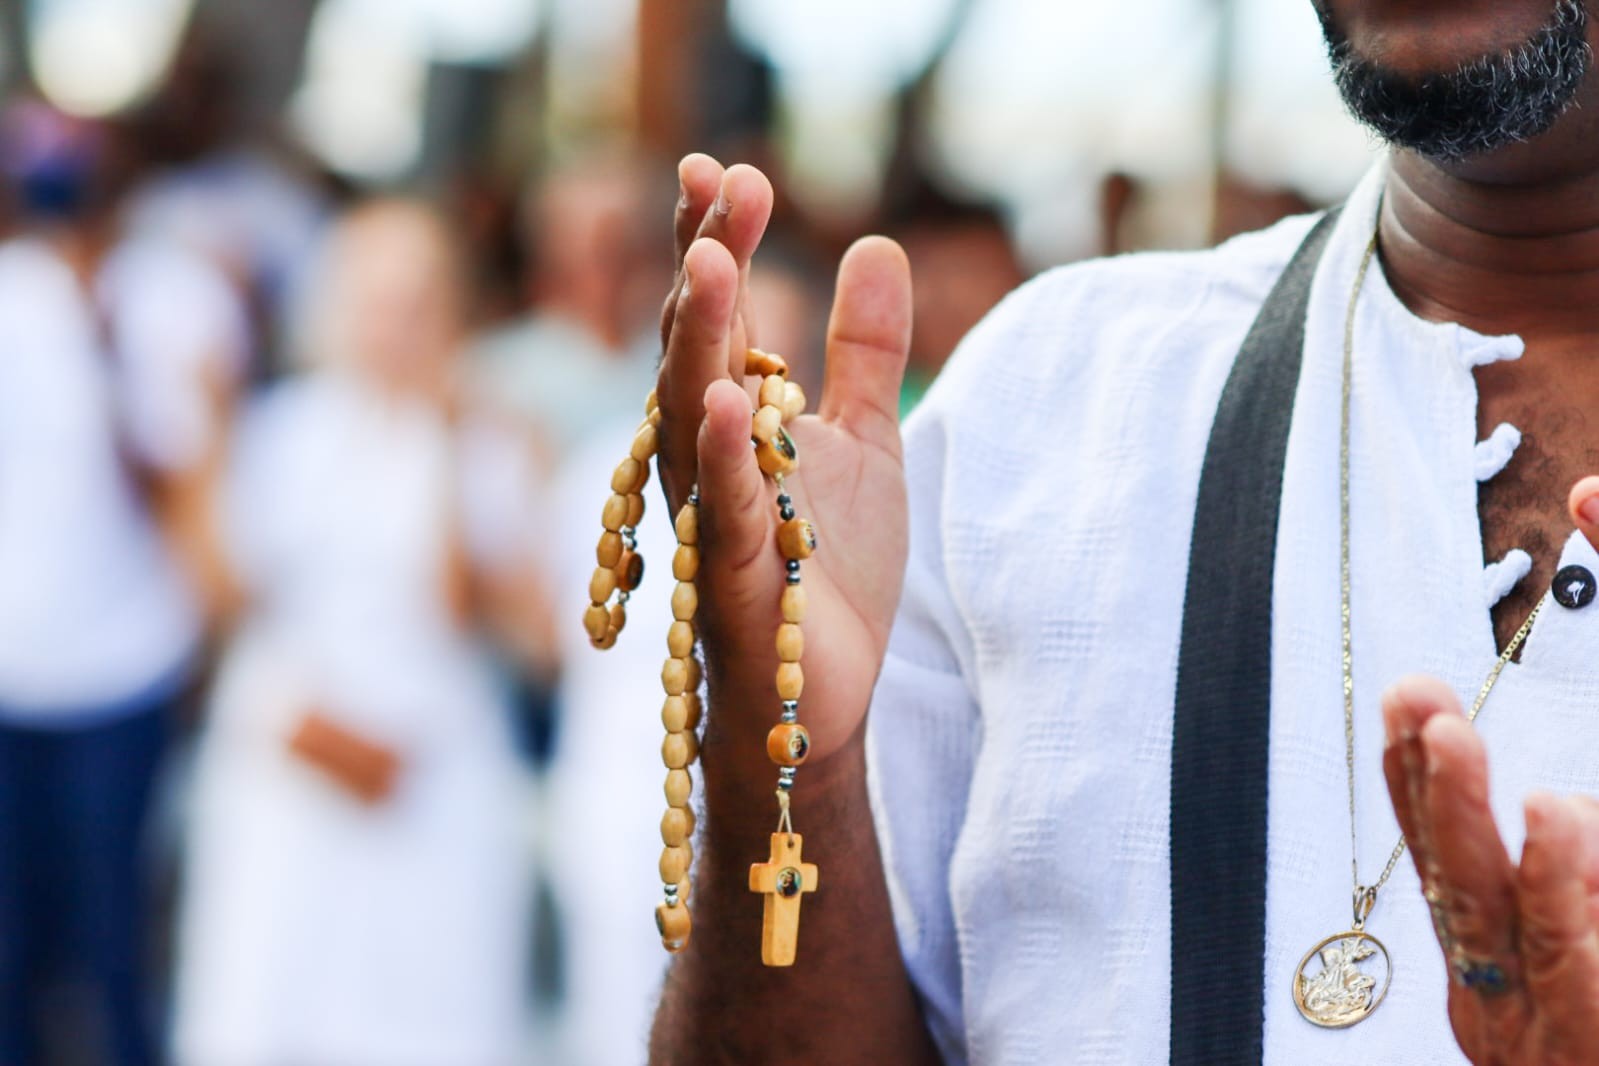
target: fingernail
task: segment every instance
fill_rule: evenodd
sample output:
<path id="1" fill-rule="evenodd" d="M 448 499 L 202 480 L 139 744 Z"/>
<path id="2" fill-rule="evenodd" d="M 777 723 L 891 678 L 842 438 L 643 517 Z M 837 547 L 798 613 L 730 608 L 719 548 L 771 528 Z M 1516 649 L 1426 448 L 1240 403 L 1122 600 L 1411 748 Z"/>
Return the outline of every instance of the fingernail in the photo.
<path id="1" fill-rule="evenodd" d="M 1591 525 L 1599 526 L 1599 495 L 1594 495 L 1587 498 L 1578 508 L 1579 517 L 1585 522 Z"/>
<path id="2" fill-rule="evenodd" d="M 732 205 L 724 190 L 718 196 L 712 208 L 714 214 L 719 217 L 726 217 L 732 212 Z"/>
<path id="3" fill-rule="evenodd" d="M 1524 816 L 1529 834 L 1541 834 L 1548 824 L 1553 814 L 1553 806 L 1560 802 L 1554 795 L 1543 792 L 1536 792 L 1527 796 L 1524 802 Z"/>

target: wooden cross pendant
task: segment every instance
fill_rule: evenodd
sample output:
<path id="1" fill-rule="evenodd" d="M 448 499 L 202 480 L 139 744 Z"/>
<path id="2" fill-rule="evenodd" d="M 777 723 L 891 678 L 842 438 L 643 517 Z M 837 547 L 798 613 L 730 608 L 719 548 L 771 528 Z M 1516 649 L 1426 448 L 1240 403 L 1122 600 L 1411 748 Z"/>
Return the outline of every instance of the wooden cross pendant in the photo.
<path id="1" fill-rule="evenodd" d="M 795 962 L 801 902 L 804 894 L 814 892 L 818 885 L 818 867 L 802 861 L 802 838 L 799 834 L 779 832 L 771 835 L 769 862 L 752 864 L 749 876 L 749 891 L 765 894 L 762 939 L 762 962 L 771 967 L 790 967 Z"/>

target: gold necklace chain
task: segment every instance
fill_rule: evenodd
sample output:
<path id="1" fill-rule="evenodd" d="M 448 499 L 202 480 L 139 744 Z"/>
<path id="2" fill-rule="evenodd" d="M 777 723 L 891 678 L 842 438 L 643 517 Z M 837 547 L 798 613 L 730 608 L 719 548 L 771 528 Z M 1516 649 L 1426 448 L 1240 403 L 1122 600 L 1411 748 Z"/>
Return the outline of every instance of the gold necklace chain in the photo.
<path id="1" fill-rule="evenodd" d="M 1342 670 L 1353 894 L 1357 931 L 1362 928 L 1375 905 L 1377 895 L 1387 883 L 1408 847 L 1401 835 L 1377 881 L 1368 887 L 1361 884 L 1359 873 L 1356 814 L 1354 714 L 1354 688 L 1352 658 L 1351 603 L 1350 498 L 1352 384 L 1355 322 L 1359 297 L 1378 250 L 1378 239 L 1374 234 L 1363 256 L 1349 301 L 1345 326 L 1342 380 L 1340 458 L 1340 559 Z M 1530 633 L 1544 605 L 1541 599 L 1501 654 L 1482 685 L 1466 718 L 1474 724 L 1507 664 L 1512 661 Z"/>

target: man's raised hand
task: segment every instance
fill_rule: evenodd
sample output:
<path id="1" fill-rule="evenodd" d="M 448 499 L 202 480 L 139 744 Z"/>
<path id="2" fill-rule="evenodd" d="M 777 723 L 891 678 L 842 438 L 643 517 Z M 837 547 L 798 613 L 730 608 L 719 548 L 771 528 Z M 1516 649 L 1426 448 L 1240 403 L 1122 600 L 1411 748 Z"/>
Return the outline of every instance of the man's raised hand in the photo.
<path id="1" fill-rule="evenodd" d="M 706 156 L 689 156 L 680 167 L 682 190 L 676 221 L 680 266 L 662 316 L 664 351 L 658 392 L 662 414 L 661 456 L 664 486 L 674 511 L 697 483 L 701 498 L 700 628 L 714 694 L 707 739 L 708 777 L 719 738 L 738 737 L 737 751 L 755 748 L 775 717 L 775 635 L 784 570 L 775 542 L 775 495 L 756 465 L 749 438 L 755 379 L 744 378 L 745 349 L 758 342 L 746 287 L 750 264 L 770 216 L 773 192 L 763 175 L 749 166 L 722 167 Z M 802 417 L 789 427 L 799 450 L 800 469 L 785 485 L 797 511 L 815 521 L 822 544 L 803 572 L 807 598 L 805 719 L 811 734 L 813 767 L 847 744 L 857 743 L 900 593 L 907 549 L 904 475 L 896 412 L 910 337 L 911 299 L 908 263 L 898 246 L 883 238 L 867 238 L 854 244 L 841 263 L 826 344 L 826 381 L 816 414 Z M 733 759 L 727 765 L 769 776 L 763 760 Z"/>

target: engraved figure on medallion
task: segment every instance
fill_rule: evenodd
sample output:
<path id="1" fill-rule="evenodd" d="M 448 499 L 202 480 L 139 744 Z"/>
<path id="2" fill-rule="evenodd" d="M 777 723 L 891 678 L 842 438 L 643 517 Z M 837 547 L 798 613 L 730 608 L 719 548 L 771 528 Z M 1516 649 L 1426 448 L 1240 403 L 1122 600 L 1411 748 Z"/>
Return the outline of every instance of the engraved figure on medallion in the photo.
<path id="1" fill-rule="evenodd" d="M 1381 980 L 1360 967 L 1380 954 L 1382 966 L 1388 967 L 1387 953 L 1378 942 L 1366 936 L 1357 934 L 1331 938 L 1307 955 L 1296 978 L 1295 997 L 1297 1004 L 1307 1020 L 1325 1028 L 1343 1028 L 1359 1023 L 1375 1009 L 1387 991 L 1387 974 Z M 1320 958 L 1321 969 L 1313 974 L 1305 972 L 1314 958 Z"/>

